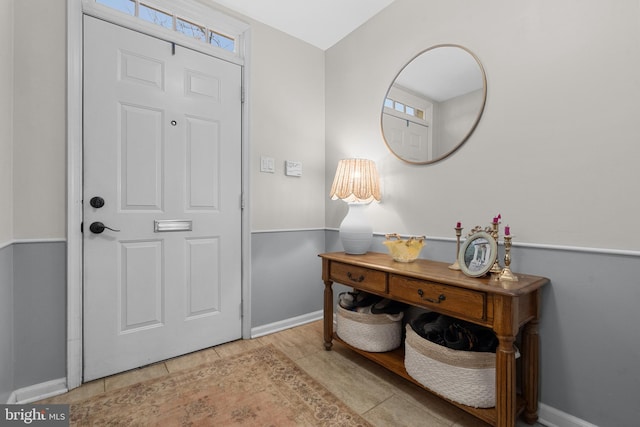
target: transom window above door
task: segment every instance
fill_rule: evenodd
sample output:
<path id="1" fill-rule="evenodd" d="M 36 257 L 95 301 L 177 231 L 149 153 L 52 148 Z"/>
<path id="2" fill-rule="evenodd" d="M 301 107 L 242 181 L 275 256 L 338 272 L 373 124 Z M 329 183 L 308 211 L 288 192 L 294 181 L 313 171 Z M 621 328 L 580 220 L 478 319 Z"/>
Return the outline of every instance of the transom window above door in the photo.
<path id="1" fill-rule="evenodd" d="M 174 10 L 163 7 L 150 0 L 93 0 L 97 3 L 126 14 L 167 29 L 172 30 L 204 43 L 221 48 L 230 52 L 237 53 L 238 46 L 235 37 L 227 34 L 218 29 L 210 27 L 190 17 L 182 16 Z"/>

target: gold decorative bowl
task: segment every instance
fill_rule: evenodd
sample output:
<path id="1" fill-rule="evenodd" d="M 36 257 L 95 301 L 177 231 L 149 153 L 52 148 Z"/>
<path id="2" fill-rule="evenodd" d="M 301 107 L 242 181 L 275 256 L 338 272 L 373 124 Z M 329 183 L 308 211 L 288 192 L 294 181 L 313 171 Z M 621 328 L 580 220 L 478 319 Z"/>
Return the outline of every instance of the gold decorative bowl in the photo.
<path id="1" fill-rule="evenodd" d="M 385 236 L 386 240 L 382 242 L 388 249 L 390 254 L 395 261 L 408 263 L 409 262 L 413 262 L 419 255 L 422 249 L 425 245 L 426 236 L 410 237 L 405 240 L 401 239 L 401 236 L 397 234 L 386 234 Z"/>

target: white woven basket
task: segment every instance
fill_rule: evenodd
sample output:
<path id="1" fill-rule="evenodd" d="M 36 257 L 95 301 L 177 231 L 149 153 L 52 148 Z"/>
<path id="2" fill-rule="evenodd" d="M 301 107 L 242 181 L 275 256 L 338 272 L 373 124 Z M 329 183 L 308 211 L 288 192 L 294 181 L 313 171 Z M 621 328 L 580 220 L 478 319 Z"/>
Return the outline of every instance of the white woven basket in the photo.
<path id="1" fill-rule="evenodd" d="M 407 373 L 421 384 L 442 396 L 459 403 L 478 408 L 487 408 L 494 407 L 496 394 L 495 381 L 495 353 L 454 350 L 432 342 L 421 337 L 407 324 L 406 329 L 405 352 L 405 366 Z"/>
<path id="2" fill-rule="evenodd" d="M 401 346 L 402 339 L 402 322 L 403 312 L 396 315 L 382 314 L 369 314 L 356 312 L 347 310 L 338 305 L 337 308 L 337 335 L 344 341 L 352 346 L 365 351 L 372 352 L 384 352 L 393 350 Z"/>

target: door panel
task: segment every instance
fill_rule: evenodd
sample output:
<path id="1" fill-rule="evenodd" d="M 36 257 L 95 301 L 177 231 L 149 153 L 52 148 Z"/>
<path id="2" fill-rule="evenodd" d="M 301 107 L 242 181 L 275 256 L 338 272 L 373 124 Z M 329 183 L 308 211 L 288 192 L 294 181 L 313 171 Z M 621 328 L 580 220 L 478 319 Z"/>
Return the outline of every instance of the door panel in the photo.
<path id="1" fill-rule="evenodd" d="M 219 126 L 217 122 L 205 120 L 193 117 L 186 117 L 187 129 L 187 192 L 188 196 L 186 210 L 218 209 L 219 203 L 219 192 L 220 180 L 216 173 L 220 168 L 220 145 L 218 140 L 219 132 Z M 204 187 L 197 184 L 200 182 L 209 182 L 213 184 L 209 187 Z"/>
<path id="2" fill-rule="evenodd" d="M 121 314 L 120 333 L 133 331 L 140 328 L 163 324 L 164 315 L 164 307 L 163 288 L 161 279 L 162 255 L 162 242 L 156 241 L 152 242 L 121 243 L 120 250 L 123 275 L 121 279 L 120 294 L 118 310 Z"/>
<path id="3" fill-rule="evenodd" d="M 121 207 L 124 210 L 151 209 L 162 210 L 163 179 L 163 160 L 162 156 L 164 152 L 162 124 L 163 115 L 161 111 L 146 107 L 126 105 L 121 105 L 121 141 L 117 167 L 121 171 L 120 186 L 122 196 Z"/>
<path id="4" fill-rule="evenodd" d="M 220 250 L 219 239 L 189 239 L 187 242 L 188 247 L 187 256 L 188 273 L 187 282 L 188 302 L 187 313 L 187 318 L 193 318 L 199 316 L 205 316 L 213 314 L 220 310 L 220 279 L 217 273 L 221 267 L 216 263 L 220 258 L 219 254 Z"/>
<path id="5" fill-rule="evenodd" d="M 241 70 L 239 66 L 177 46 L 173 55 L 170 43 L 85 16 L 84 65 L 84 363 L 84 380 L 90 380 L 222 343 L 241 337 L 241 206 Z M 99 221 L 112 228 L 98 234 L 89 231 L 89 224 Z M 93 208 L 86 202 L 94 196 L 105 198 L 104 207 Z"/>

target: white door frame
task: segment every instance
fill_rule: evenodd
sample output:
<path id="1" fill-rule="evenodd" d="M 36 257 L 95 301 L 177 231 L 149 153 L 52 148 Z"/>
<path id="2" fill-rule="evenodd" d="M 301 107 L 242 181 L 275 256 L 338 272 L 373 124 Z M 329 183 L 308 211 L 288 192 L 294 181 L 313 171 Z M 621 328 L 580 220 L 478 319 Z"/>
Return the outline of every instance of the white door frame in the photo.
<path id="1" fill-rule="evenodd" d="M 67 169 L 67 353 L 67 389 L 71 390 L 81 385 L 83 376 L 83 344 L 82 340 L 83 320 L 82 315 L 83 295 L 82 288 L 83 266 L 82 259 L 83 255 L 81 226 L 82 222 L 82 171 L 83 167 L 82 156 L 82 65 L 83 31 L 82 27 L 83 5 L 81 0 L 67 0 Z M 241 238 L 242 242 L 242 336 L 246 339 L 251 337 L 251 281 L 249 193 L 249 111 L 250 28 L 248 24 L 233 20 L 242 30 L 244 52 L 242 52 L 243 64 L 242 76 L 244 92 L 244 102 L 242 106 L 242 185 L 243 201 Z"/>

